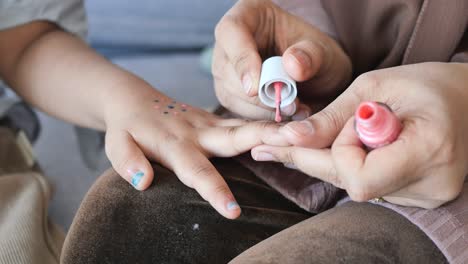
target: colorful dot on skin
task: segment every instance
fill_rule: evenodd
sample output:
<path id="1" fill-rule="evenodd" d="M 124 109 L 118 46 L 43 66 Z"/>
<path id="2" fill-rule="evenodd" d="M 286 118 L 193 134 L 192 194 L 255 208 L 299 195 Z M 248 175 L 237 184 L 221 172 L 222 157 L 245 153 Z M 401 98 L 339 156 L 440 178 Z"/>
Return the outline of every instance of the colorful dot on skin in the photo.
<path id="1" fill-rule="evenodd" d="M 160 109 L 160 106 L 158 105 L 153 106 L 154 109 Z"/>
<path id="2" fill-rule="evenodd" d="M 168 114 L 170 112 L 165 111 L 164 114 Z"/>
<path id="3" fill-rule="evenodd" d="M 134 174 L 133 175 L 131 181 L 131 183 L 135 188 L 138 187 L 139 184 L 144 175 L 144 173 L 140 171 L 139 171 Z"/>
<path id="4" fill-rule="evenodd" d="M 183 112 L 184 112 L 188 111 L 185 109 L 180 110 Z"/>
<path id="5" fill-rule="evenodd" d="M 155 99 L 157 100 L 154 100 L 154 102 L 159 103 L 159 100 Z"/>
<path id="6" fill-rule="evenodd" d="M 174 109 L 174 107 L 175 106 L 171 105 L 166 106 L 170 109 Z"/>

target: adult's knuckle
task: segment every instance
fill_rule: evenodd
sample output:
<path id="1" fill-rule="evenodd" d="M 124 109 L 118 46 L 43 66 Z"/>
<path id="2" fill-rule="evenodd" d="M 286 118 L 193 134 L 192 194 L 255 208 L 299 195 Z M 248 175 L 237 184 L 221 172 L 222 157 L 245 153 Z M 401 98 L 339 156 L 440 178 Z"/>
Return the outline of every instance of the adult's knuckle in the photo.
<path id="1" fill-rule="evenodd" d="M 422 144 L 423 150 L 424 150 L 421 155 L 423 160 L 427 161 L 427 162 L 431 168 L 438 168 L 442 169 L 453 168 L 457 167 L 460 163 L 459 146 L 453 139 L 455 138 L 455 135 L 449 131 L 440 131 L 449 129 L 445 129 L 437 130 L 435 129 L 431 131 L 427 131 L 425 137 L 424 144 Z"/>
<path id="2" fill-rule="evenodd" d="M 329 107 L 324 109 L 318 113 L 318 115 L 325 125 L 335 131 L 337 131 L 341 130 L 341 127 L 345 119 L 345 117 L 343 113 L 336 109 L 332 108 Z"/>
<path id="3" fill-rule="evenodd" d="M 240 72 L 249 62 L 250 54 L 246 51 L 241 51 L 241 52 L 235 55 L 234 56 L 232 59 L 232 64 L 236 70 L 236 71 Z"/>
<path id="4" fill-rule="evenodd" d="M 381 75 L 378 71 L 372 71 L 359 75 L 354 82 L 356 89 L 376 89 L 376 88 L 381 86 L 383 79 Z"/>

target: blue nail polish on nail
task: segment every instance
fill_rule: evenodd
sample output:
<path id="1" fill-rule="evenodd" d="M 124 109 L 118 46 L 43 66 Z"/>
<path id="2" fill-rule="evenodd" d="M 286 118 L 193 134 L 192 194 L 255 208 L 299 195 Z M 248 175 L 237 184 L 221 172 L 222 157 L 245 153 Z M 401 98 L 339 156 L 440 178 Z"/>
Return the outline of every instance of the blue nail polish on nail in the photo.
<path id="1" fill-rule="evenodd" d="M 227 209 L 231 211 L 231 210 L 235 210 L 235 209 L 239 208 L 239 206 L 237 202 L 233 201 L 231 202 L 229 202 L 227 206 Z"/>
<path id="2" fill-rule="evenodd" d="M 137 187 L 144 175 L 144 173 L 142 172 L 137 172 L 132 176 L 131 183 L 134 187 Z"/>

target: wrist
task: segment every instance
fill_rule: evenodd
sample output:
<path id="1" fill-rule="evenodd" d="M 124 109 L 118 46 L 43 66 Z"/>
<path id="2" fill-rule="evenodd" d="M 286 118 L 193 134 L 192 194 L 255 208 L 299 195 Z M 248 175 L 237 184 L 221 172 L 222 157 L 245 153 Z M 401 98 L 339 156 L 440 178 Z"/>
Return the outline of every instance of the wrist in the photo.
<path id="1" fill-rule="evenodd" d="M 104 129 L 107 130 L 116 120 L 124 118 L 150 108 L 153 100 L 158 99 L 166 98 L 168 97 L 158 91 L 145 81 L 131 74 L 130 77 L 118 82 L 114 85 L 107 87 L 107 89 L 103 89 L 103 93 L 101 95 L 101 105 L 102 105 Z"/>

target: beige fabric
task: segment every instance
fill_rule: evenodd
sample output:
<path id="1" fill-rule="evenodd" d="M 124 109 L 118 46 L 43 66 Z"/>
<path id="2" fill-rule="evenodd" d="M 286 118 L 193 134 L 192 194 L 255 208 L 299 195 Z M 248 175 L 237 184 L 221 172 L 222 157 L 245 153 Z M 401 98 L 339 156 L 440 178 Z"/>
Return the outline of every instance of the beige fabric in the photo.
<path id="1" fill-rule="evenodd" d="M 61 249 L 64 239 L 64 232 L 47 220 L 47 207 L 50 196 L 50 187 L 43 176 L 29 168 L 24 161 L 23 154 L 18 148 L 15 135 L 8 129 L 0 127 L 0 179 L 0 264 L 41 263 L 39 264 L 58 263 Z"/>

